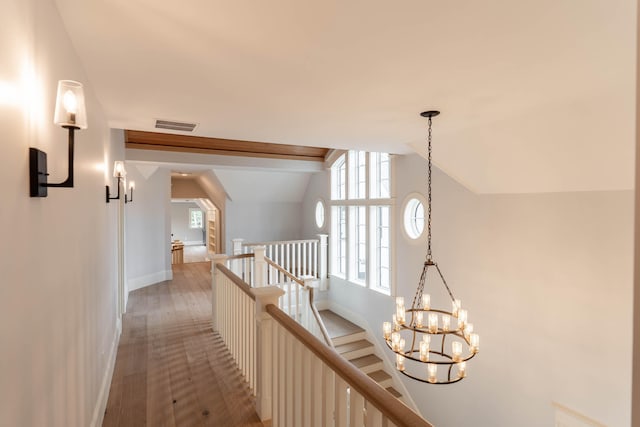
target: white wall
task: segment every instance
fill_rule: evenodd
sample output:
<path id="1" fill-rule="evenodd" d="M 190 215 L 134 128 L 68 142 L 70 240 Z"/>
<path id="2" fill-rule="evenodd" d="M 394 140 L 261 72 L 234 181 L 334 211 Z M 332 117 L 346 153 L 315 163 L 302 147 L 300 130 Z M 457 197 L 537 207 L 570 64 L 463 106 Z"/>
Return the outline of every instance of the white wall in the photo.
<path id="1" fill-rule="evenodd" d="M 196 209 L 201 210 L 197 204 L 192 202 L 172 202 L 170 214 L 171 216 L 171 232 L 174 240 L 180 240 L 186 243 L 203 243 L 203 229 L 201 228 L 193 229 L 189 227 L 190 223 L 190 209 Z M 203 225 L 207 222 L 203 211 Z"/>
<path id="2" fill-rule="evenodd" d="M 226 244 L 227 252 L 231 251 L 233 247 L 231 240 L 235 238 L 241 238 L 248 242 L 260 242 L 282 240 L 292 240 L 301 239 L 302 221 L 301 213 L 302 203 L 273 202 L 227 201 L 226 206 Z"/>
<path id="3" fill-rule="evenodd" d="M 136 186 L 134 197 L 134 202 L 126 205 L 125 213 L 127 289 L 130 291 L 172 278 L 171 262 L 170 177 L 170 171 L 160 167 L 146 179 L 135 166 L 127 166 L 127 178 L 135 180 Z"/>
<path id="4" fill-rule="evenodd" d="M 0 222 L 3 226 L 0 260 L 0 336 L 2 341 L 0 353 L 0 426 L 79 426 L 100 425 L 106 401 L 117 341 L 116 316 L 117 270 L 116 207 L 104 203 L 104 188 L 109 174 L 104 167 L 125 156 L 122 143 L 112 142 L 104 115 L 63 26 L 52 0 L 8 0 L 3 2 L 0 20 L 0 126 L 2 133 L 0 164 L 0 181 L 2 185 L 2 201 L 0 205 Z M 67 177 L 67 131 L 53 125 L 53 110 L 58 79 L 72 79 L 84 82 L 89 129 L 76 132 L 75 188 L 50 188 L 48 198 L 29 198 L 28 147 L 33 146 L 48 152 L 49 182 L 60 182 Z M 7 86 L 15 89 L 15 97 L 7 97 Z"/>
<path id="5" fill-rule="evenodd" d="M 434 174 L 433 253 L 456 297 L 461 298 L 481 338 L 481 352 L 468 366 L 468 378 L 453 386 L 430 386 L 411 381 L 405 382 L 425 417 L 437 426 L 534 426 L 553 425 L 552 401 L 557 402 L 610 426 L 627 426 L 630 422 L 631 395 L 632 268 L 633 195 L 632 191 L 480 196 L 470 193 L 436 168 Z M 332 280 L 328 295 L 347 309 L 367 319 L 371 327 L 380 329 L 383 321 L 392 319 L 393 299 L 342 281 Z M 426 252 L 426 241 L 409 243 L 396 227 L 396 270 L 399 295 L 413 297 Z M 396 157 L 397 219 L 404 199 L 412 191 L 424 192 L 426 161 L 416 155 Z M 443 302 L 442 284 L 434 282 Z M 304 201 L 314 200 L 317 195 L 308 194 Z"/>
<path id="6" fill-rule="evenodd" d="M 311 175 L 303 200 L 302 211 L 302 230 L 303 238 L 315 238 L 317 234 L 328 234 L 330 230 L 330 225 L 329 218 L 330 210 L 329 206 L 330 198 L 328 183 L 329 175 L 327 171 L 323 171 Z M 325 222 L 323 227 L 318 228 L 315 219 L 315 211 L 317 200 L 322 200 L 325 207 Z"/>

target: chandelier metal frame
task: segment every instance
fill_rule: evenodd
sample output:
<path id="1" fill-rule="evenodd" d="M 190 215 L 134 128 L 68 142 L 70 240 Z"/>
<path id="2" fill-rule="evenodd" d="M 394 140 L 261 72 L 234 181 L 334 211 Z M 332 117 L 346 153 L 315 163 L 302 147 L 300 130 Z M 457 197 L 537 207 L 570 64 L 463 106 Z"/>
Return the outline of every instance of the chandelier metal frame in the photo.
<path id="1" fill-rule="evenodd" d="M 466 362 L 474 357 L 479 352 L 479 336 L 473 332 L 473 325 L 469 323 L 467 311 L 462 308 L 460 300 L 455 298 L 436 262 L 433 259 L 431 247 L 432 228 L 431 224 L 432 200 L 432 118 L 441 113 L 433 110 L 420 113 L 422 117 L 428 118 L 428 190 L 427 255 L 410 310 L 405 308 L 403 297 L 396 297 L 396 312 L 393 317 L 393 322 L 384 322 L 383 327 L 384 338 L 387 345 L 396 355 L 396 368 L 404 375 L 415 380 L 432 384 L 453 384 L 466 377 Z M 452 311 L 431 308 L 430 294 L 424 293 L 429 268 L 435 268 L 452 302 Z M 419 364 L 411 363 L 411 373 L 404 364 L 407 359 Z M 441 365 L 446 369 L 446 375 L 438 374 L 438 369 Z M 419 373 L 421 364 L 427 364 L 427 369 Z M 451 321 L 457 318 L 457 326 L 452 328 Z M 408 337 L 411 347 L 404 348 Z M 451 341 L 451 348 L 447 348 L 447 341 Z M 407 323 L 407 314 L 411 315 Z M 435 343 L 438 337 L 441 343 Z M 464 354 L 462 347 L 466 347 Z M 438 344 L 432 348 L 432 344 Z"/>

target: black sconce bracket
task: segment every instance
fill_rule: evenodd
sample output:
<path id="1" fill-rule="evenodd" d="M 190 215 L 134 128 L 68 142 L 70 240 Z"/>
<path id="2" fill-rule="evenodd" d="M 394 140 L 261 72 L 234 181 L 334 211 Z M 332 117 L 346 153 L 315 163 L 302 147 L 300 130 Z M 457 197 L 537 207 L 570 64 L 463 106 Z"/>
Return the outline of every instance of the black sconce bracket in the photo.
<path id="1" fill-rule="evenodd" d="M 48 183 L 47 160 L 47 155 L 44 151 L 31 147 L 29 151 L 30 179 L 30 197 L 47 197 L 48 194 L 47 187 L 63 187 L 70 188 L 74 187 L 74 131 L 79 128 L 68 126 L 64 126 L 68 131 L 68 176 L 66 180 L 60 183 Z"/>
<path id="2" fill-rule="evenodd" d="M 120 199 L 120 183 L 122 179 L 122 177 L 118 176 L 117 179 L 117 193 L 116 197 L 110 197 L 110 189 L 109 185 L 106 185 L 106 203 L 110 203 L 110 200 L 116 200 Z"/>

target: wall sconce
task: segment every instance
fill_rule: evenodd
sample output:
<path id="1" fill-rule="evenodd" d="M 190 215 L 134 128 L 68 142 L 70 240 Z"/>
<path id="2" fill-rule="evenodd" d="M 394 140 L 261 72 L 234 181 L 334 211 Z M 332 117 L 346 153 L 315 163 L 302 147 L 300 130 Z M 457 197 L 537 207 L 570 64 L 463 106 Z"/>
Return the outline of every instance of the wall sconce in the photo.
<path id="1" fill-rule="evenodd" d="M 87 121 L 83 88 L 81 83 L 69 80 L 62 80 L 58 82 L 54 123 L 68 130 L 68 175 L 66 180 L 60 183 L 48 183 L 46 179 L 49 175 L 47 171 L 47 154 L 39 149 L 31 147 L 29 148 L 30 182 L 30 197 L 48 197 L 47 187 L 74 187 L 74 133 L 76 129 L 87 129 Z"/>
<path id="2" fill-rule="evenodd" d="M 129 198 L 125 191 L 125 204 L 128 203 L 132 203 L 133 201 L 133 191 L 135 187 L 135 183 L 134 181 L 130 181 L 129 186 L 130 194 L 131 194 Z"/>
<path id="3" fill-rule="evenodd" d="M 110 203 L 110 200 L 115 200 L 120 199 L 120 192 L 121 182 L 126 176 L 126 171 L 124 167 L 124 162 L 120 161 L 114 161 L 114 171 L 113 175 L 117 180 L 117 193 L 116 197 L 110 197 L 110 189 L 109 185 L 106 185 L 106 203 Z M 126 193 L 125 196 L 126 199 Z"/>

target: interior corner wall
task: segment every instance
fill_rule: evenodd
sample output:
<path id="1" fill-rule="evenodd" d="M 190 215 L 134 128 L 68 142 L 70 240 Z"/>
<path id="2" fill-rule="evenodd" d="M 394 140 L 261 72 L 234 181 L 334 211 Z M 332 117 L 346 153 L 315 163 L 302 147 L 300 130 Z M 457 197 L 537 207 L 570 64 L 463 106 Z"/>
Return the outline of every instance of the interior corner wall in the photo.
<path id="1" fill-rule="evenodd" d="M 304 197 L 302 207 L 302 234 L 304 239 L 316 238 L 317 234 L 328 234 L 330 229 L 329 218 L 330 212 L 329 175 L 327 171 L 322 171 L 311 175 Z M 315 220 L 315 215 L 316 205 L 319 200 L 322 201 L 325 207 L 325 220 L 323 227 L 318 227 Z"/>
<path id="2" fill-rule="evenodd" d="M 226 246 L 228 254 L 233 248 L 232 239 L 241 238 L 246 242 L 260 242 L 290 240 L 296 240 L 301 239 L 302 221 L 301 217 L 302 203 L 276 202 L 232 201 L 227 201 L 225 211 L 226 225 Z"/>
<path id="3" fill-rule="evenodd" d="M 105 204 L 103 187 L 107 182 L 107 165 L 124 158 L 124 144 L 111 139 L 105 116 L 64 27 L 53 0 L 8 0 L 3 2 L 0 23 L 0 126 L 2 130 L 2 154 L 0 158 L 0 181 L 2 185 L 2 203 L 0 210 L 4 244 L 0 247 L 0 336 L 2 340 L 0 355 L 0 426 L 96 426 L 101 424 L 108 394 L 117 345 L 117 210 Z M 29 198 L 29 147 L 39 148 L 48 154 L 49 182 L 62 182 L 67 176 L 67 131 L 53 124 L 57 80 L 72 79 L 84 83 L 88 123 L 88 129 L 76 132 L 74 188 L 49 188 L 47 198 Z"/>
<path id="4" fill-rule="evenodd" d="M 461 299 L 481 338 L 480 353 L 467 366 L 468 378 L 452 386 L 431 386 L 406 379 L 405 383 L 425 418 L 439 427 L 476 425 L 501 427 L 554 425 L 554 401 L 608 426 L 630 425 L 631 401 L 633 258 L 633 191 L 532 194 L 477 195 L 468 191 L 438 169 L 434 167 L 433 188 L 433 254 L 455 296 Z M 415 291 L 426 253 L 425 238 L 410 243 L 399 230 L 402 203 L 410 192 L 424 192 L 426 161 L 417 155 L 396 156 L 395 172 L 396 203 L 393 235 L 396 243 L 395 268 L 398 294 L 410 299 Z M 373 334 L 378 334 L 383 321 L 391 320 L 394 306 L 392 298 L 334 278 L 330 284 L 328 297 L 367 322 Z M 441 284 L 433 281 L 432 302 L 451 306 Z M 305 200 L 305 212 L 316 198 L 310 195 Z"/>
<path id="5" fill-rule="evenodd" d="M 203 198 L 207 198 L 208 196 L 195 178 L 191 178 L 171 177 L 171 198 L 175 199 L 177 198 L 184 199 Z"/>
<path id="6" fill-rule="evenodd" d="M 136 183 L 134 202 L 126 204 L 125 211 L 125 233 L 126 275 L 127 291 L 131 291 L 172 278 L 171 257 L 171 222 L 170 218 L 171 202 L 170 193 L 171 183 L 170 170 L 159 167 L 153 174 L 146 178 L 134 167 L 127 167 L 127 179 L 133 179 Z"/>

